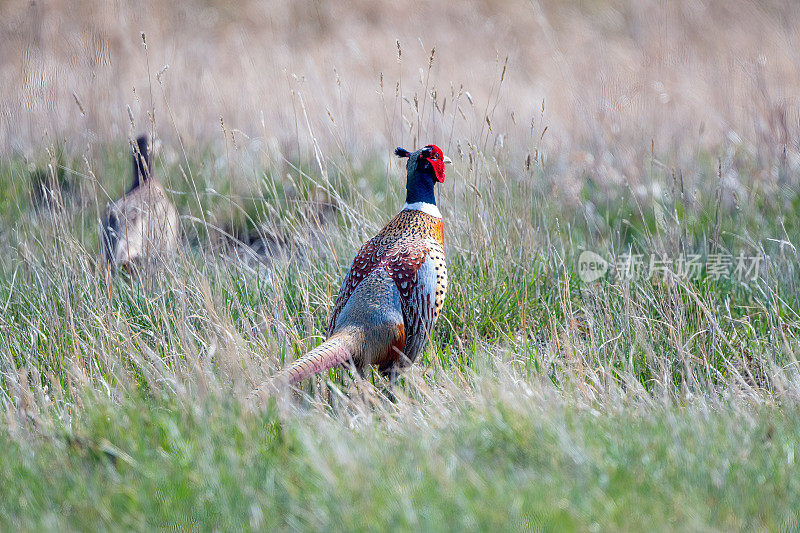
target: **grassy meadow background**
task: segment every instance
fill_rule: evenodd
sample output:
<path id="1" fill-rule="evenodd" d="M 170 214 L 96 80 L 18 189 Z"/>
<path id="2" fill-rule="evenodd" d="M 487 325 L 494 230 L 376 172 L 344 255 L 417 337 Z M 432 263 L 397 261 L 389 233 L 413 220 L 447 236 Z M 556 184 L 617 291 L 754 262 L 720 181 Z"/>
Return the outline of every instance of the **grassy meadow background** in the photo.
<path id="1" fill-rule="evenodd" d="M 377 2 L 36 2 L 0 2 L 0 414 L 0 528 L 31 530 L 138 529 L 483 530 L 797 530 L 800 505 L 800 296 L 797 243 L 800 239 L 800 6 L 791 1 Z M 357 248 L 398 211 L 404 200 L 404 169 L 391 150 L 436 143 L 455 161 L 437 195 L 444 220 L 451 287 L 428 352 L 391 393 L 376 375 L 362 381 L 339 369 L 253 404 L 247 394 L 285 364 L 320 342 L 343 275 Z M 155 169 L 182 215 L 182 251 L 157 276 L 106 278 L 98 256 L 98 221 L 107 202 L 121 195 L 130 181 L 129 140 L 145 132 L 156 138 Z M 656 277 L 580 279 L 577 257 L 587 249 L 607 258 L 633 253 L 668 261 L 687 254 L 759 257 L 755 279 L 718 278 L 705 269 L 692 279 Z"/>

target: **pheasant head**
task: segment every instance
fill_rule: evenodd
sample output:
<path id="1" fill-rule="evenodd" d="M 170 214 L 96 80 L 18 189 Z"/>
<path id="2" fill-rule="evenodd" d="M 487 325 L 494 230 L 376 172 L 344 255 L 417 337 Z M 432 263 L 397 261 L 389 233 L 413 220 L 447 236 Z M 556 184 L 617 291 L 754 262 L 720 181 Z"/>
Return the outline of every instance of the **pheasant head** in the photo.
<path id="1" fill-rule="evenodd" d="M 148 143 L 148 138 L 145 134 L 136 139 L 136 143 L 132 150 L 133 158 L 133 182 L 130 190 L 137 188 L 151 177 L 152 171 L 150 153 Z"/>
<path id="2" fill-rule="evenodd" d="M 410 152 L 400 147 L 396 148 L 395 155 L 402 158 L 408 158 L 407 165 L 407 204 L 422 202 L 435 205 L 434 184 L 445 182 L 445 164 L 452 161 L 445 156 L 439 147 L 431 144 L 414 152 Z"/>

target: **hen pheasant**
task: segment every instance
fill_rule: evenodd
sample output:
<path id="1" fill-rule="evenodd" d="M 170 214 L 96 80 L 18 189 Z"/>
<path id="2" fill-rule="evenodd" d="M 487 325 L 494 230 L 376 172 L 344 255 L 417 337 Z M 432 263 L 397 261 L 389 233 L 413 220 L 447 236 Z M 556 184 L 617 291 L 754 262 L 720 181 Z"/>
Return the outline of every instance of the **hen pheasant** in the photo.
<path id="1" fill-rule="evenodd" d="M 175 251 L 179 238 L 179 222 L 177 210 L 167 197 L 164 188 L 153 175 L 146 136 L 141 136 L 137 140 L 132 152 L 133 170 L 133 181 L 131 186 L 122 198 L 109 204 L 102 222 L 101 244 L 105 261 L 112 267 L 130 268 L 145 261 L 159 258 Z"/>
<path id="2" fill-rule="evenodd" d="M 424 350 L 443 305 L 447 289 L 447 273 L 443 235 L 443 221 L 435 200 L 434 185 L 445 181 L 445 163 L 451 162 L 436 145 L 429 145 L 413 153 L 399 147 L 394 151 L 398 157 L 407 158 L 407 198 L 402 210 L 373 238 L 362 246 L 346 274 L 329 321 L 327 340 L 285 369 L 278 377 L 294 384 L 324 370 L 350 362 L 361 374 L 371 364 L 393 380 L 401 369 L 413 363 Z"/>

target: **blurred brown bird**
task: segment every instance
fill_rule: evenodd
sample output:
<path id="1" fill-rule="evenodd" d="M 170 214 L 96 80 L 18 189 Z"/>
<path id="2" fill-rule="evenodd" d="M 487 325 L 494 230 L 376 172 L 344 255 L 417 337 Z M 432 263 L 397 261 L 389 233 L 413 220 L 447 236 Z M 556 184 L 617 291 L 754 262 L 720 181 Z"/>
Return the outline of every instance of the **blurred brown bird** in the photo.
<path id="1" fill-rule="evenodd" d="M 130 271 L 144 264 L 159 260 L 171 254 L 177 249 L 179 237 L 179 222 L 177 210 L 167 197 L 164 188 L 153 175 L 147 136 L 139 136 L 132 150 L 133 176 L 132 185 L 122 198 L 108 204 L 102 221 L 101 242 L 104 260 L 112 269 L 123 268 Z"/>

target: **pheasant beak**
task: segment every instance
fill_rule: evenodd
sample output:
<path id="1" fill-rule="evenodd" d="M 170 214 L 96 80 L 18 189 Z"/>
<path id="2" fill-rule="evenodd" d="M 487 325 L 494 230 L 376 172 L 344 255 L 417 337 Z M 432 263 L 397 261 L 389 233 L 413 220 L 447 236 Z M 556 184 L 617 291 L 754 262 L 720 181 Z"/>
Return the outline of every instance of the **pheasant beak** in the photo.
<path id="1" fill-rule="evenodd" d="M 443 158 L 444 163 L 447 164 L 452 164 L 452 160 L 449 157 L 445 156 Z"/>

